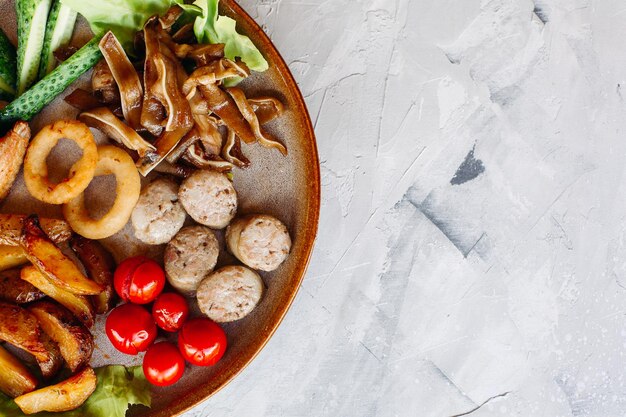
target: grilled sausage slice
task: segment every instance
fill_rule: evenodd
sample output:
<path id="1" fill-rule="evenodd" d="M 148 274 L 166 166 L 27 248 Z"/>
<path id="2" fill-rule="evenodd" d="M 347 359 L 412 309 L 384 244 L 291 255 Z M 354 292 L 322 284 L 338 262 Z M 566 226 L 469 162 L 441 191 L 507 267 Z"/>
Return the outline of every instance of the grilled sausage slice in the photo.
<path id="1" fill-rule="evenodd" d="M 198 305 L 203 313 L 216 322 L 223 323 L 241 319 L 250 313 L 260 301 L 264 292 L 264 284 L 261 278 L 255 271 L 243 266 L 227 266 L 214 272 L 202 281 L 197 290 Z"/>

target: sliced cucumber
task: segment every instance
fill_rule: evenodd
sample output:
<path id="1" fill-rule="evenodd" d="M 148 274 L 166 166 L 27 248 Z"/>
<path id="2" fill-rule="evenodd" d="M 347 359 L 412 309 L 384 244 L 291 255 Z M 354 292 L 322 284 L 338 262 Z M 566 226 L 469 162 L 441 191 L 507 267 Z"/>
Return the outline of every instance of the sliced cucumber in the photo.
<path id="1" fill-rule="evenodd" d="M 18 70 L 17 85 L 17 95 L 19 96 L 36 81 L 38 74 L 45 34 L 47 20 L 51 5 L 52 0 L 16 0 L 16 5 L 18 36 L 18 57 L 17 66 Z"/>
<path id="2" fill-rule="evenodd" d="M 77 16 L 77 12 L 62 4 L 60 0 L 55 0 L 49 13 L 39 69 L 39 80 L 53 70 L 56 65 L 56 60 L 53 53 L 60 47 L 67 45 L 70 41 L 72 36 L 75 23 Z"/>
<path id="3" fill-rule="evenodd" d="M 49 74 L 0 111 L 0 125 L 4 128 L 10 127 L 15 121 L 22 120 L 28 121 L 38 113 L 58 95 L 62 92 L 79 77 L 94 66 L 102 57 L 98 44 L 101 37 L 94 37 L 91 41 L 86 44 L 69 58 L 58 66 Z"/>
<path id="4" fill-rule="evenodd" d="M 16 81 L 16 74 L 17 70 L 16 65 L 16 50 L 2 30 L 0 30 L 0 99 L 5 100 L 12 100 L 15 95 Z"/>

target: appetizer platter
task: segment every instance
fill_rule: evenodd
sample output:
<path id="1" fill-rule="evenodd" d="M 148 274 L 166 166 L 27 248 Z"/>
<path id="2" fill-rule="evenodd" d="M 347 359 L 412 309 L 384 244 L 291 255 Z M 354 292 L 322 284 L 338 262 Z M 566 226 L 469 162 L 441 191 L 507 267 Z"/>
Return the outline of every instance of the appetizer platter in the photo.
<path id="1" fill-rule="evenodd" d="M 312 126 L 304 102 L 289 70 L 265 34 L 233 0 L 0 0 L 0 235 L 0 416 L 173 416 L 209 397 L 233 378 L 258 354 L 277 328 L 295 296 L 311 255 L 319 218 L 320 190 L 319 164 Z"/>

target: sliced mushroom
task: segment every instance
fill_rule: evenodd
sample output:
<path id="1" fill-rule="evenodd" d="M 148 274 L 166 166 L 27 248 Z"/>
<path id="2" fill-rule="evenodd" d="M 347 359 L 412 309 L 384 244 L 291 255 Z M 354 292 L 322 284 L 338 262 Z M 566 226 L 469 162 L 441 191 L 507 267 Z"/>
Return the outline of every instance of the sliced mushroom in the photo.
<path id="1" fill-rule="evenodd" d="M 92 89 L 95 96 L 104 103 L 120 102 L 120 95 L 118 86 L 109 66 L 105 60 L 101 60 L 94 68 L 91 81 L 92 83 Z"/>
<path id="2" fill-rule="evenodd" d="M 137 132 L 115 116 L 107 107 L 100 107 L 80 114 L 79 119 L 89 126 L 100 130 L 109 137 L 122 144 L 128 148 L 137 151 L 141 158 L 149 158 L 155 154 L 156 148 L 151 144 L 142 138 Z"/>
<path id="3" fill-rule="evenodd" d="M 159 43 L 155 28 L 158 23 L 154 18 L 147 22 L 143 30 L 143 35 L 145 43 L 145 51 L 146 57 L 144 63 L 144 71 L 143 75 L 144 81 L 144 89 L 143 104 L 140 119 L 141 125 L 149 131 L 153 135 L 157 137 L 161 135 L 164 129 L 163 122 L 166 118 L 165 107 L 157 98 L 152 91 L 154 85 L 158 80 L 159 76 L 154 59 L 159 52 Z"/>
<path id="4" fill-rule="evenodd" d="M 227 161 L 236 166 L 240 168 L 245 168 L 249 166 L 250 162 L 245 156 L 241 150 L 241 144 L 239 139 L 233 130 L 229 129 L 228 131 L 226 143 L 222 150 L 222 157 Z"/>
<path id="5" fill-rule="evenodd" d="M 129 125 L 135 129 L 139 129 L 141 125 L 140 123 L 143 93 L 143 89 L 137 72 L 125 52 L 122 46 L 113 33 L 109 31 L 104 35 L 99 44 L 102 53 L 119 88 L 123 114 Z"/>
<path id="6" fill-rule="evenodd" d="M 182 88 L 189 100 L 193 99 L 194 95 L 200 92 L 202 97 L 206 100 L 208 108 L 215 114 L 246 143 L 251 143 L 257 141 L 254 133 L 238 108 L 234 100 L 225 92 L 218 85 L 223 79 L 235 76 L 247 76 L 250 72 L 244 65 L 225 59 L 221 60 L 195 70 Z"/>
<path id="7" fill-rule="evenodd" d="M 185 11 L 178 5 L 174 5 L 162 16 L 159 18 L 159 22 L 162 28 L 168 30 L 172 28 L 172 27 Z"/>
<path id="8" fill-rule="evenodd" d="M 188 148 L 183 156 L 183 159 L 198 168 L 203 169 L 212 169 L 216 171 L 223 172 L 231 171 L 234 165 L 227 161 L 216 155 L 210 155 L 205 152 L 200 142 L 197 142 Z"/>
<path id="9" fill-rule="evenodd" d="M 248 98 L 247 101 L 251 106 L 257 117 L 260 124 L 265 124 L 281 116 L 284 112 L 284 105 L 278 99 L 271 97 L 259 97 L 255 98 Z"/>
<path id="10" fill-rule="evenodd" d="M 102 107 L 104 103 L 87 91 L 82 89 L 78 88 L 64 98 L 64 101 L 73 107 L 81 111 L 85 111 L 100 107 Z"/>
<path id="11" fill-rule="evenodd" d="M 234 87 L 225 89 L 235 102 L 239 110 L 252 129 L 258 142 L 265 147 L 277 149 L 285 156 L 288 154 L 287 148 L 262 129 L 261 125 L 252 107 L 248 101 L 243 91 L 238 88 Z"/>
<path id="12" fill-rule="evenodd" d="M 195 37 L 193 30 L 194 23 L 191 22 L 184 25 L 177 30 L 172 36 L 173 40 L 180 43 L 188 43 L 194 41 Z"/>
<path id="13" fill-rule="evenodd" d="M 204 44 L 202 45 L 194 45 L 194 48 L 188 53 L 187 58 L 191 58 L 195 62 L 198 67 L 204 66 L 210 64 L 210 63 L 224 58 L 224 44 Z"/>
<path id="14" fill-rule="evenodd" d="M 192 111 L 192 115 L 195 122 L 194 126 L 185 136 L 167 158 L 169 162 L 173 163 L 178 160 L 189 147 L 197 141 L 201 141 L 205 151 L 210 155 L 219 156 L 222 146 L 222 136 L 219 130 L 219 121 L 214 117 L 193 112 L 193 109 L 201 104 L 203 101 L 197 93 L 190 101 Z"/>
<path id="15" fill-rule="evenodd" d="M 165 107 L 168 116 L 164 131 L 159 137 L 155 143 L 157 149 L 158 159 L 146 158 L 140 158 L 138 162 L 138 170 L 145 176 L 162 160 L 166 158 L 170 152 L 172 152 L 181 139 L 192 129 L 194 122 L 189 104 L 182 93 L 179 84 L 175 62 L 163 54 L 159 53 L 155 57 L 154 61 L 157 71 L 159 77 L 157 81 L 152 87 L 152 93 Z"/>

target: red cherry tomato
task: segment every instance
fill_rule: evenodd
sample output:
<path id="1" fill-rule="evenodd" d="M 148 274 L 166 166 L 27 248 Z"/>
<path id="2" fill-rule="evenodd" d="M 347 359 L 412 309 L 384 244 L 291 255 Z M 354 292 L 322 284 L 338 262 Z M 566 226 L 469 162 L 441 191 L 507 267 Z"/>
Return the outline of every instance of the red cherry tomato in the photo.
<path id="1" fill-rule="evenodd" d="M 186 299 L 182 295 L 171 292 L 163 293 L 158 296 L 152 308 L 152 315 L 157 325 L 164 330 L 170 332 L 178 331 L 182 326 L 187 318 L 189 310 Z"/>
<path id="2" fill-rule="evenodd" d="M 114 284 L 116 291 L 124 301 L 129 301 L 136 304 L 146 304 L 154 300 L 163 290 L 165 283 L 165 275 L 163 269 L 154 261 L 143 256 L 138 256 L 127 259 L 121 263 L 115 272 L 114 277 Z"/>
<path id="3" fill-rule="evenodd" d="M 149 347 L 144 357 L 143 364 L 143 368 L 144 374 L 147 380 L 154 385 L 159 386 L 166 386 L 174 384 L 184 375 L 185 363 L 183 358 L 176 346 L 169 342 L 158 342 Z"/>
<path id="4" fill-rule="evenodd" d="M 207 318 L 201 317 L 188 320 L 183 326 L 178 336 L 178 343 L 179 349 L 185 359 L 192 364 L 200 366 L 208 366 L 213 365 L 219 361 L 226 351 L 227 345 L 227 341 L 225 333 L 219 325 Z"/>
<path id="5" fill-rule="evenodd" d="M 157 328 L 152 317 L 148 311 L 143 307 L 131 304 L 123 304 L 113 309 L 107 318 L 105 327 L 107 336 L 115 348 L 121 352 L 131 355 L 135 355 L 139 352 L 144 351 L 152 344 L 157 335 Z"/>

